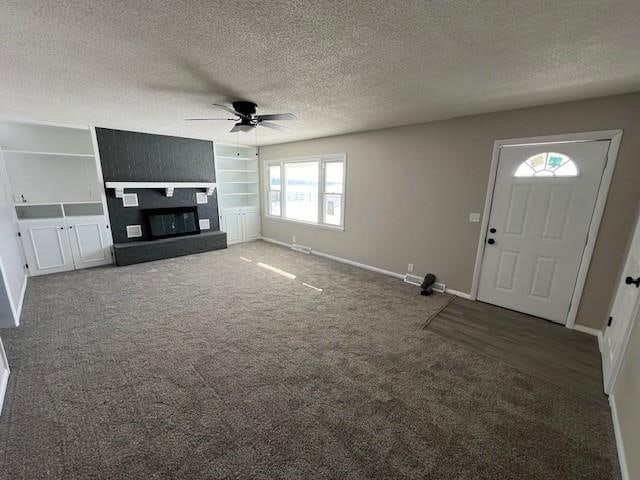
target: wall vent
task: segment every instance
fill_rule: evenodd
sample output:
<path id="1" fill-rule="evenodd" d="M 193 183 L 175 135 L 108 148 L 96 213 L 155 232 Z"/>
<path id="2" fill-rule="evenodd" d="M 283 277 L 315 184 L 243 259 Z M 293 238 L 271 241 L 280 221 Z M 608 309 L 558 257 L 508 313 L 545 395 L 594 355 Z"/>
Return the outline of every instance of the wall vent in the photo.
<path id="1" fill-rule="evenodd" d="M 136 207 L 139 205 L 138 202 L 138 198 L 137 194 L 133 193 L 122 194 L 123 207 Z"/>
<path id="2" fill-rule="evenodd" d="M 435 291 L 441 293 L 445 293 L 446 289 L 446 285 L 444 283 L 436 282 L 433 285 L 433 291 Z"/>
<path id="3" fill-rule="evenodd" d="M 301 245 L 297 244 L 292 244 L 291 247 L 291 249 L 302 253 L 309 254 L 311 253 L 311 247 Z"/>
<path id="4" fill-rule="evenodd" d="M 142 233 L 141 226 L 139 225 L 129 225 L 127 226 L 126 227 L 127 237 L 129 238 L 133 238 L 142 237 Z"/>
<path id="5" fill-rule="evenodd" d="M 404 277 L 404 282 L 410 284 L 419 286 L 422 285 L 424 278 L 419 276 L 407 273 L 406 273 Z"/>
<path id="6" fill-rule="evenodd" d="M 210 228 L 210 220 L 208 219 L 200 219 L 199 222 L 199 226 L 200 230 L 209 230 Z"/>
<path id="7" fill-rule="evenodd" d="M 204 192 L 196 192 L 196 203 L 199 204 L 207 204 L 208 202 L 208 197 L 206 193 Z"/>

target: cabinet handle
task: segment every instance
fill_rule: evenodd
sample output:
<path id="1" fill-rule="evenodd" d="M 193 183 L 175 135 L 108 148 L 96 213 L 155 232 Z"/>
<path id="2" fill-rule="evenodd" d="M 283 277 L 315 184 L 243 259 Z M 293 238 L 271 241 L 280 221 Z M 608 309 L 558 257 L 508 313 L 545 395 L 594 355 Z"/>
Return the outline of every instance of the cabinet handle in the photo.
<path id="1" fill-rule="evenodd" d="M 58 227 L 62 230 L 65 228 L 62 226 Z"/>

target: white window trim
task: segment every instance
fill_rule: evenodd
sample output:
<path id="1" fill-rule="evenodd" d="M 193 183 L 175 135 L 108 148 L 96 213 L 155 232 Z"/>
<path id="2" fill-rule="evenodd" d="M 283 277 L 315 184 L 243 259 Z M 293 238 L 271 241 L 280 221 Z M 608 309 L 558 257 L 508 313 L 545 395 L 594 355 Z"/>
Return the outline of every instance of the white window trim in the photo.
<path id="1" fill-rule="evenodd" d="M 346 179 L 347 164 L 346 153 L 339 153 L 337 154 L 317 155 L 296 157 L 268 160 L 263 160 L 262 170 L 263 176 L 263 195 L 265 202 L 265 217 L 269 219 L 320 228 L 341 231 L 345 230 Z M 290 163 L 301 163 L 303 162 L 319 162 L 319 167 L 318 214 L 318 223 L 310 222 L 294 219 L 286 218 L 286 175 L 285 164 Z M 341 225 L 324 224 L 324 206 L 325 186 L 325 163 L 342 162 L 343 166 L 341 213 Z M 270 214 L 269 193 L 269 166 L 280 165 L 280 171 L 281 187 L 280 192 L 280 216 Z"/>

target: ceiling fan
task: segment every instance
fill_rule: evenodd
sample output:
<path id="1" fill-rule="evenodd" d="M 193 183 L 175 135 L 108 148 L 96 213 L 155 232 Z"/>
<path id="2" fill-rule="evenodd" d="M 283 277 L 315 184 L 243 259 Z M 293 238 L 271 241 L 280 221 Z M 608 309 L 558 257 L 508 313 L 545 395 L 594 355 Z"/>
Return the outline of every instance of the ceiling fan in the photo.
<path id="1" fill-rule="evenodd" d="M 287 113 L 256 115 L 257 104 L 249 101 L 237 101 L 232 103 L 233 108 L 223 105 L 217 104 L 213 104 L 214 107 L 232 114 L 236 118 L 187 118 L 186 121 L 234 121 L 236 122 L 230 132 L 248 132 L 259 126 L 270 128 L 282 131 L 290 131 L 288 127 L 271 122 L 271 120 L 295 120 L 297 116 L 292 113 Z"/>

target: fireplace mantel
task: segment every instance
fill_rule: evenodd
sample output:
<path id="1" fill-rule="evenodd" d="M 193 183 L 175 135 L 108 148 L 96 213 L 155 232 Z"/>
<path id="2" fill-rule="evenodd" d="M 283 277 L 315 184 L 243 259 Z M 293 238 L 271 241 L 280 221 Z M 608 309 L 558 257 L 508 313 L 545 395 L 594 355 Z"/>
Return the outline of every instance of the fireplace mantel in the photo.
<path id="1" fill-rule="evenodd" d="M 191 189 L 196 188 L 200 188 L 205 189 L 208 196 L 212 196 L 216 187 L 216 183 L 198 182 L 115 182 L 109 181 L 104 183 L 107 189 L 111 188 L 115 190 L 115 194 L 116 198 L 122 198 L 126 189 L 164 189 L 167 197 L 172 197 L 175 188 L 187 188 Z"/>

